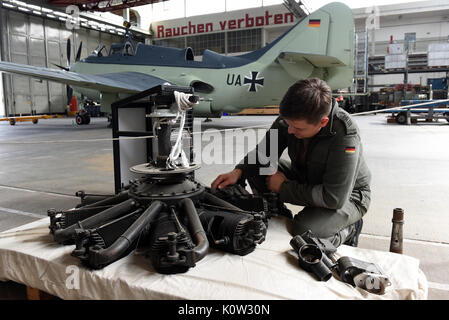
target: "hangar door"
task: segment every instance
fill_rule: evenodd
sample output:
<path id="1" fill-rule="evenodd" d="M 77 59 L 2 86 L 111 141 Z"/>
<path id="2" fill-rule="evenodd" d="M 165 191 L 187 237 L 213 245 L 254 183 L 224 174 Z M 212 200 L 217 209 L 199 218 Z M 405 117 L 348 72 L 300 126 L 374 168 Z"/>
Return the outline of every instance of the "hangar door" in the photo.
<path id="1" fill-rule="evenodd" d="M 54 64 L 66 66 L 67 62 L 66 51 L 67 39 L 71 37 L 71 63 L 73 63 L 81 39 L 83 43 L 81 59 L 87 57 L 100 42 L 109 47 L 112 42 L 121 42 L 121 37 L 93 30 L 82 28 L 75 30 L 70 30 L 66 28 L 65 22 L 57 21 L 7 10 L 0 10 L 2 24 L 1 28 L 2 32 L 1 42 L 2 60 L 22 64 L 59 69 Z M 44 81 L 24 76 L 3 73 L 6 110 L 7 115 L 54 113 L 65 113 L 67 98 L 65 85 L 56 82 Z"/>

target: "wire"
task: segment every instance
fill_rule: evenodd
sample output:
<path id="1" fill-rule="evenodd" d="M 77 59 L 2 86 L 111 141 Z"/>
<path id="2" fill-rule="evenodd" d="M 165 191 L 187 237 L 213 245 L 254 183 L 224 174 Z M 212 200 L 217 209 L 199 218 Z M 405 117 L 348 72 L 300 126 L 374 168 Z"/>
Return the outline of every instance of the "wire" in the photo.
<path id="1" fill-rule="evenodd" d="M 7 145 L 36 144 L 42 144 L 63 143 L 86 142 L 116 141 L 125 140 L 144 139 L 148 139 L 157 138 L 157 135 L 150 136 L 132 137 L 110 138 L 99 139 L 79 140 L 72 140 L 50 141 L 0 141 L 0 144 Z M 433 104 L 436 102 L 425 102 L 425 103 L 394 107 L 386 109 L 376 110 L 369 111 L 351 114 L 351 116 L 358 116 L 372 114 L 383 113 L 392 110 L 399 110 L 413 108 Z M 239 130 L 244 130 L 258 128 L 266 128 L 270 125 L 258 125 L 256 126 L 251 126 L 239 128 L 221 129 L 223 130 L 209 130 L 205 132 L 196 132 L 190 133 L 191 135 L 204 134 L 210 134 L 220 132 L 225 132 Z M 438 100 L 438 103 L 448 102 L 449 105 L 449 99 L 442 100 Z M 178 135 L 178 139 L 182 134 L 181 125 Z M 163 124 L 162 119 L 159 123 Z"/>

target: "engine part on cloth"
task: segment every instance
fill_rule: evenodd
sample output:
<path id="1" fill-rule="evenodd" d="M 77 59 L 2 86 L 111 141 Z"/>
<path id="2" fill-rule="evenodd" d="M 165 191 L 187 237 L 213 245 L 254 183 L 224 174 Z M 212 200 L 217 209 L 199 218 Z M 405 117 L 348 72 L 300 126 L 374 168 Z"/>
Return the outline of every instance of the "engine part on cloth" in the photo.
<path id="1" fill-rule="evenodd" d="M 171 176 L 165 177 L 161 180 L 153 178 L 150 179 L 146 178 L 135 179 L 130 182 L 130 186 L 129 193 L 132 198 L 136 199 L 143 204 L 148 204 L 155 200 L 163 201 L 169 205 L 179 203 L 180 200 L 187 198 L 197 199 L 204 191 L 204 187 L 199 183 L 184 174 L 172 174 Z"/>
<path id="2" fill-rule="evenodd" d="M 300 267 L 309 272 L 311 272 L 316 276 L 319 281 L 328 281 L 332 276 L 332 269 L 336 266 L 327 255 L 335 252 L 336 248 L 328 240 L 315 237 L 309 230 L 305 234 L 294 236 L 289 243 L 298 255 L 298 262 Z"/>
<path id="3" fill-rule="evenodd" d="M 116 195 L 107 195 L 91 194 L 87 194 L 82 190 L 76 192 L 75 195 L 80 198 L 80 204 L 77 205 L 77 209 L 83 207 L 83 208 L 103 206 L 108 205 L 115 205 L 129 199 L 128 191 L 124 190 Z"/>
<path id="4" fill-rule="evenodd" d="M 75 230 L 76 248 L 71 254 L 79 258 L 87 265 L 92 268 L 97 269 L 102 268 L 128 254 L 135 249 L 138 240 L 151 222 L 155 220 L 165 205 L 159 201 L 154 201 L 142 214 L 140 209 L 132 213 L 110 222 L 98 228 L 86 229 L 81 226 Z"/>
<path id="5" fill-rule="evenodd" d="M 279 215 L 280 207 L 282 204 L 279 200 L 278 195 L 274 193 L 268 193 L 261 195 L 256 195 L 249 193 L 241 183 L 236 183 L 236 184 L 227 186 L 221 189 L 213 189 L 207 188 L 208 192 L 213 195 L 234 205 L 243 210 L 257 212 L 264 212 L 267 219 Z"/>
<path id="6" fill-rule="evenodd" d="M 261 244 L 265 240 L 267 229 L 266 225 L 263 220 L 263 216 L 259 214 L 250 215 L 245 213 L 222 211 L 214 211 L 209 209 L 199 210 L 199 215 L 201 222 L 209 240 L 210 246 L 224 251 L 240 255 L 246 255 L 254 251 L 257 244 Z"/>
<path id="7" fill-rule="evenodd" d="M 335 254 L 337 249 L 329 240 L 316 237 L 310 230 L 303 234 L 295 236 L 291 239 L 290 244 L 298 255 L 298 262 L 301 268 L 312 273 L 321 281 L 328 281 L 332 276 L 335 269 L 341 281 L 375 294 L 384 294 L 386 288 L 391 284 L 388 278 L 377 265 L 350 257 L 345 256 L 341 257 L 337 260 Z"/>
<path id="8" fill-rule="evenodd" d="M 350 257 L 345 256 L 337 260 L 337 268 L 339 273 L 340 279 L 344 282 L 363 289 L 371 293 L 378 294 L 380 295 L 385 293 L 385 288 L 391 285 L 391 283 L 388 278 L 377 265 Z"/>
<path id="9" fill-rule="evenodd" d="M 76 247 L 72 253 L 72 256 L 79 258 L 83 264 L 91 268 L 97 269 L 102 268 L 106 265 L 102 264 L 97 264 L 95 260 L 91 257 L 91 253 L 108 248 L 140 217 L 144 210 L 140 208 L 129 214 L 123 216 L 92 229 L 85 229 L 83 228 L 75 229 L 75 235 L 74 239 Z M 145 238 L 145 232 L 147 229 L 146 227 L 135 242 L 130 245 L 129 250 L 123 255 L 127 254 L 136 247 L 137 243 L 140 239 Z M 114 261 L 122 257 L 118 256 Z"/>
<path id="10" fill-rule="evenodd" d="M 53 216 L 54 225 L 49 229 L 53 231 L 53 237 L 56 242 L 63 244 L 72 244 L 74 239 L 75 233 L 75 229 L 80 228 L 89 229 L 94 228 L 109 221 L 113 220 L 121 216 L 129 213 L 135 210 L 138 205 L 136 201 L 132 199 L 128 199 L 107 209 L 83 219 L 76 222 L 69 226 L 59 223 L 59 225 Z M 50 221 L 52 221 L 52 216 L 50 216 Z"/>
<path id="11" fill-rule="evenodd" d="M 181 205 L 184 215 L 181 215 L 173 205 L 168 212 L 165 211 L 161 213 L 150 230 L 148 243 L 149 249 L 148 255 L 155 270 L 160 273 L 165 274 L 185 273 L 207 254 L 209 246 L 208 240 L 200 221 L 194 205 L 191 199 L 187 198 L 181 201 Z"/>
<path id="12" fill-rule="evenodd" d="M 102 206 L 86 208 L 81 208 L 69 210 L 62 211 L 54 209 L 47 210 L 47 213 L 50 218 L 50 224 L 49 228 L 51 234 L 54 234 L 54 231 L 60 229 L 64 229 L 78 222 L 98 213 L 112 207 L 112 205 L 107 206 Z"/>

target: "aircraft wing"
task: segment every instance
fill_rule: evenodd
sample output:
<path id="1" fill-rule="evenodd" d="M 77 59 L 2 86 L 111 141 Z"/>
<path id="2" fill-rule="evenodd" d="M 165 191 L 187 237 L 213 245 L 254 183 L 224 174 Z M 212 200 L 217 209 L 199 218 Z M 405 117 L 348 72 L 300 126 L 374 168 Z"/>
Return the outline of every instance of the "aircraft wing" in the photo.
<path id="1" fill-rule="evenodd" d="M 74 86 L 83 87 L 97 90 L 103 92 L 116 92 L 133 93 L 142 91 L 164 83 L 170 83 L 164 79 L 137 72 L 126 72 L 112 73 L 97 75 L 84 74 L 67 71 L 53 69 L 13 63 L 7 62 L 0 62 L 0 71 L 29 76 L 35 78 L 63 83 Z"/>

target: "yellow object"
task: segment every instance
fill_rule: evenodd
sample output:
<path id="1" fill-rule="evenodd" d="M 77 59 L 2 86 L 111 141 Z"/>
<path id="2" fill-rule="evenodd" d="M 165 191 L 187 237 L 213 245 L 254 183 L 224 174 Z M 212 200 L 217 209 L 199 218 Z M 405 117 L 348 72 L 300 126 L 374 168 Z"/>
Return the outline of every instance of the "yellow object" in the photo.
<path id="1" fill-rule="evenodd" d="M 34 116 L 24 116 L 12 117 L 8 117 L 0 118 L 0 121 L 7 121 L 11 124 L 9 125 L 14 125 L 18 122 L 26 122 L 30 121 L 36 124 L 38 123 L 38 119 L 44 119 L 57 118 L 61 118 L 64 116 L 58 115 L 36 115 Z"/>

